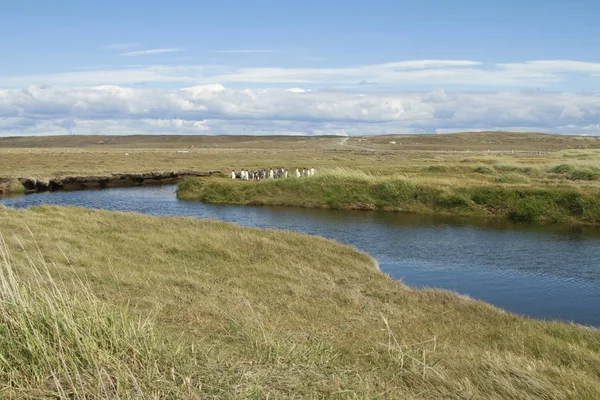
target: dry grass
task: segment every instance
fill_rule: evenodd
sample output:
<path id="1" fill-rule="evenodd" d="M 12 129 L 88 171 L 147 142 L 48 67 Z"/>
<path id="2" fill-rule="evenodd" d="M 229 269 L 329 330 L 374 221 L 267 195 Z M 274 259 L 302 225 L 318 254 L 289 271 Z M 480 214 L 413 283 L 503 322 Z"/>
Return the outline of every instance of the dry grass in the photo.
<path id="1" fill-rule="evenodd" d="M 543 152 L 547 151 L 600 149 L 600 137 L 516 132 L 490 132 L 470 133 L 445 134 L 393 135 L 347 137 L 331 136 L 241 136 L 237 135 L 213 136 L 191 135 L 141 135 L 119 136 L 92 135 L 50 136 L 0 137 L 0 148 L 95 148 L 99 149 L 122 148 L 187 148 L 272 149 L 307 148 L 314 149 L 331 148 L 335 146 L 367 150 L 450 151 L 519 152 L 523 151 L 534 152 Z"/>
<path id="2" fill-rule="evenodd" d="M 194 349 L 176 342 L 166 340 L 158 334 L 149 318 L 131 319 L 124 310 L 118 311 L 101 302 L 81 281 L 75 281 L 75 289 L 69 294 L 60 278 L 51 278 L 49 266 L 41 253 L 18 261 L 12 260 L 11 253 L 0 235 L 0 390 L 3 398 L 15 399 L 64 398 L 78 399 L 101 398 L 165 398 L 193 396 L 198 388 L 198 377 L 193 375 Z M 16 269 L 30 277 L 26 280 L 17 273 Z"/>
<path id="3" fill-rule="evenodd" d="M 199 378 L 193 394 L 198 398 L 347 398 L 594 399 L 600 397 L 600 332 L 595 329 L 522 318 L 465 297 L 438 290 L 413 290 L 381 273 L 371 258 L 353 249 L 325 239 L 287 232 L 251 229 L 214 221 L 202 221 L 189 218 L 165 218 L 73 208 L 39 207 L 28 210 L 0 209 L 0 228 L 14 257 L 11 263 L 22 282 L 34 282 L 39 276 L 27 261 L 27 254 L 42 254 L 45 262 L 56 262 L 49 270 L 55 280 L 64 281 L 69 299 L 81 299 L 80 281 L 84 281 L 106 312 L 127 306 L 132 320 L 154 314 L 156 323 L 151 335 L 168 336 L 184 350 L 181 361 L 187 376 Z M 11 382 L 12 386 L 39 382 L 26 374 Z M 170 398 L 192 398 L 191 393 L 175 392 Z M 6 375 L 0 375 L 2 390 L 9 388 Z M 163 354 L 153 344 L 148 351 Z M 144 397 L 160 397 L 159 390 Z M 84 295 L 80 307 L 89 307 Z M 99 375 L 90 369 L 92 382 Z M 126 356 L 115 361 L 127 364 Z"/>
<path id="4" fill-rule="evenodd" d="M 242 168 L 254 169 L 281 166 L 289 168 L 300 167 L 333 168 L 337 167 L 357 169 L 373 174 L 404 174 L 412 178 L 436 182 L 479 184 L 497 181 L 497 174 L 510 173 L 525 175 L 532 187 L 544 187 L 549 185 L 570 186 L 600 186 L 600 180 L 583 181 L 564 174 L 551 173 L 552 167 L 562 164 L 579 165 L 591 168 L 600 168 L 600 151 L 593 149 L 600 141 L 589 137 L 530 134 L 482 133 L 480 134 L 380 136 L 359 138 L 264 137 L 196 136 L 136 136 L 118 137 L 86 136 L 7 138 L 0 140 L 0 179 L 32 176 L 40 178 L 69 175 L 100 175 L 110 173 L 120 173 L 177 170 L 238 170 Z M 475 170 L 483 165 L 491 169 L 495 174 L 481 174 Z M 397 138 L 397 145 L 389 144 L 390 139 Z M 180 149 L 187 153 L 176 153 Z"/>

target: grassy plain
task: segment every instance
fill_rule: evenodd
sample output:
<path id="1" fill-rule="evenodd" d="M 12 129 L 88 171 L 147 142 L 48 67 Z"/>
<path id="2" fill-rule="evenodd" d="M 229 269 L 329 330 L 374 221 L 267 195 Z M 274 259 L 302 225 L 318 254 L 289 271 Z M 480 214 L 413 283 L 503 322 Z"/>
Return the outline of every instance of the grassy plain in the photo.
<path id="1" fill-rule="evenodd" d="M 563 163 L 593 165 L 600 162 L 600 138 L 593 137 L 493 132 L 444 135 L 405 135 L 343 138 L 337 137 L 250 137 L 228 136 L 68 136 L 44 137 L 0 138 L 0 178 L 25 176 L 48 177 L 64 175 L 81 175 L 193 169 L 198 170 L 219 170 L 267 168 L 272 166 L 329 168 L 344 167 L 370 172 L 404 173 L 426 177 L 445 179 L 453 177 L 478 181 L 486 178 L 472 172 L 480 164 L 498 164 L 532 169 L 542 169 Z M 547 175 L 539 179 L 570 183 L 574 182 L 561 176 Z"/>
<path id="2" fill-rule="evenodd" d="M 413 290 L 379 272 L 375 262 L 365 254 L 329 240 L 288 232 L 242 228 L 231 224 L 187 218 L 163 218 L 131 214 L 44 206 L 22 211 L 0 207 L 0 231 L 7 243 L 3 250 L 0 313 L 0 384 L 3 398 L 71 397 L 76 398 L 344 398 L 597 399 L 600 395 L 600 330 L 561 323 L 536 321 L 510 314 L 484 303 L 439 290 Z"/>

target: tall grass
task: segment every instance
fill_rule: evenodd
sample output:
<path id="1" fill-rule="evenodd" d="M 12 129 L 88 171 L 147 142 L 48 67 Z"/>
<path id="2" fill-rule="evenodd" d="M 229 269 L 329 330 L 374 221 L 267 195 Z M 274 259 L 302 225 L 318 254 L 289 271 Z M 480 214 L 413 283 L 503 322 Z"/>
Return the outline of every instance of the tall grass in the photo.
<path id="1" fill-rule="evenodd" d="M 0 390 L 3 398 L 65 398 L 78 399 L 137 398 L 173 398 L 192 393 L 197 381 L 191 374 L 192 353 L 182 345 L 166 341 L 158 335 L 150 319 L 131 319 L 125 312 L 110 309 L 93 295 L 83 283 L 75 293 L 69 293 L 62 284 L 51 277 L 48 266 L 41 255 L 22 265 L 15 263 L 4 241 L 0 235 Z M 24 280 L 19 276 L 18 270 L 28 273 L 32 279 Z"/>
<path id="2" fill-rule="evenodd" d="M 511 163 L 499 163 L 494 165 L 495 169 L 500 172 L 510 173 L 514 173 L 531 174 L 531 175 L 538 174 L 542 171 L 540 168 L 533 165 L 526 165 Z"/>
<path id="3" fill-rule="evenodd" d="M 595 166 L 589 165 L 559 164 L 549 169 L 551 173 L 566 175 L 565 176 L 572 180 L 585 180 L 589 181 L 594 180 L 600 180 L 600 168 Z"/>
<path id="4" fill-rule="evenodd" d="M 514 173 L 504 173 L 497 176 L 494 180 L 494 182 L 500 183 L 515 184 L 525 184 L 530 182 L 530 181 L 527 177 L 520 174 Z"/>
<path id="5" fill-rule="evenodd" d="M 299 179 L 267 180 L 259 182 L 243 182 L 220 179 L 191 179 L 180 184 L 178 194 L 181 199 L 217 203 L 281 205 L 341 209 L 353 209 L 457 214 L 477 216 L 494 216 L 527 221 L 556 221 L 600 224 L 600 190 L 593 188 L 585 189 L 553 186 L 541 188 L 526 186 L 529 178 L 518 174 L 502 174 L 496 177 L 495 182 L 464 186 L 457 186 L 441 179 L 437 181 L 425 180 L 400 174 L 386 175 L 372 174 L 340 168 L 322 171 L 318 176 Z"/>

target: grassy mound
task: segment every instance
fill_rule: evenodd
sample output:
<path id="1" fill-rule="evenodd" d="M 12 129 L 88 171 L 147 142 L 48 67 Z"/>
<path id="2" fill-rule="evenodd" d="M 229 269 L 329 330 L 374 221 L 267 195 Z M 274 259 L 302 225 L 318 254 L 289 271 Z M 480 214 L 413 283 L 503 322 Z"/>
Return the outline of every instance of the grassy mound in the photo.
<path id="1" fill-rule="evenodd" d="M 529 221 L 576 222 L 594 224 L 600 223 L 600 192 L 597 188 L 551 187 L 540 188 L 514 185 L 528 182 L 527 177 L 512 173 L 501 174 L 496 179 L 497 184 L 458 187 L 437 183 L 424 182 L 397 175 L 376 176 L 360 172 L 338 169 L 324 172 L 319 175 L 305 179 L 266 180 L 258 182 L 243 182 L 224 179 L 193 179 L 181 182 L 177 195 L 181 199 L 214 203 L 279 205 L 341 209 L 356 209 L 459 214 L 477 216 L 496 216 Z"/>
<path id="2" fill-rule="evenodd" d="M 481 166 L 477 166 L 474 170 L 476 173 L 488 175 L 493 174 L 496 172 L 495 169 L 489 166 L 485 165 L 479 165 Z"/>
<path id="3" fill-rule="evenodd" d="M 120 398 L 414 398 L 530 399 L 595 398 L 600 397 L 600 331 L 557 322 L 536 321 L 510 314 L 489 305 L 444 291 L 411 289 L 381 273 L 371 258 L 353 249 L 325 239 L 287 232 L 242 228 L 227 223 L 44 206 L 26 210 L 0 209 L 0 228 L 14 257 L 10 262 L 25 288 L 17 297 L 2 291 L 2 315 L 0 330 L 10 326 L 14 333 L 2 336 L 0 367 L 0 389 L 4 396 L 37 398 L 49 395 L 68 397 L 52 386 L 56 375 L 63 388 L 72 387 L 87 398 L 106 398 L 106 393 L 92 391 L 99 386 L 122 388 Z M 55 260 L 48 274 L 39 275 L 27 260 L 27 254 L 41 254 L 44 260 Z M 51 278 L 66 285 L 59 290 L 38 291 L 35 281 L 47 288 Z M 17 329 L 8 322 L 23 315 L 31 322 Z M 132 322 L 153 314 L 155 326 Z M 22 332 L 31 332 L 32 340 L 21 342 Z M 19 296 L 26 296 L 26 306 L 18 306 Z M 7 359 L 8 349 L 23 348 Z M 128 315 L 116 312 L 128 304 Z M 90 293 L 80 290 L 82 280 Z"/>
<path id="4" fill-rule="evenodd" d="M 564 175 L 572 180 L 585 180 L 589 181 L 594 180 L 600 180 L 600 168 L 593 166 L 582 166 L 570 164 L 561 164 L 550 168 L 550 172 L 552 173 Z"/>
<path id="5" fill-rule="evenodd" d="M 530 182 L 530 181 L 527 177 L 517 173 L 503 173 L 494 179 L 494 181 L 498 183 L 517 184 L 525 184 Z"/>

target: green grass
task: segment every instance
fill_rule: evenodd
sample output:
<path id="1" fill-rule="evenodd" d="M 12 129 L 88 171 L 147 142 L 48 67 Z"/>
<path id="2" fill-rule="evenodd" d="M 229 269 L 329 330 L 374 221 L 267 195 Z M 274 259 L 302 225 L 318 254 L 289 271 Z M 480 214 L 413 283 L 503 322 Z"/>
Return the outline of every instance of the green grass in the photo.
<path id="1" fill-rule="evenodd" d="M 0 309 L 1 340 L 0 389 L 3 398 L 158 398 L 173 399 L 236 398 L 346 398 L 597 399 L 600 395 L 600 331 L 557 322 L 537 321 L 513 315 L 481 302 L 443 290 L 413 290 L 379 272 L 376 263 L 365 254 L 329 240 L 288 232 L 242 228 L 231 224 L 187 218 L 165 218 L 92 210 L 43 206 L 25 210 L 0 209 L 0 231 L 7 240 Z"/>
<path id="2" fill-rule="evenodd" d="M 495 174 L 496 171 L 492 167 L 485 165 L 479 165 L 481 166 L 477 166 L 474 170 L 476 173 L 488 175 Z"/>
<path id="3" fill-rule="evenodd" d="M 500 183 L 515 184 L 526 184 L 530 182 L 530 181 L 527 177 L 520 174 L 514 173 L 504 173 L 497 176 L 494 180 L 494 182 Z"/>
<path id="4" fill-rule="evenodd" d="M 551 168 L 550 171 L 551 173 L 560 174 L 567 176 L 570 180 L 584 180 L 588 181 L 600 179 L 600 168 L 593 166 L 578 165 L 568 164 L 561 164 Z"/>
<path id="5" fill-rule="evenodd" d="M 504 163 L 494 164 L 494 168 L 499 172 L 508 173 L 517 173 L 531 175 L 537 174 L 541 173 L 540 168 L 533 166 L 529 165 L 509 164 Z"/>
<path id="6" fill-rule="evenodd" d="M 486 183 L 477 185 L 457 186 L 442 181 L 431 182 L 400 175 L 372 175 L 364 172 L 341 169 L 325 171 L 314 177 L 299 179 L 266 180 L 259 182 L 243 182 L 224 179 L 191 179 L 180 183 L 178 197 L 185 200 L 193 200 L 211 203 L 249 204 L 256 205 L 278 205 L 340 209 L 353 209 L 457 214 L 479 216 L 505 217 L 515 220 L 560 222 L 572 222 L 592 224 L 600 224 L 600 190 L 594 188 L 584 189 L 568 187 L 532 187 L 520 184 L 528 182 L 527 178 L 516 174 L 502 174 L 496 178 L 497 185 Z"/>

